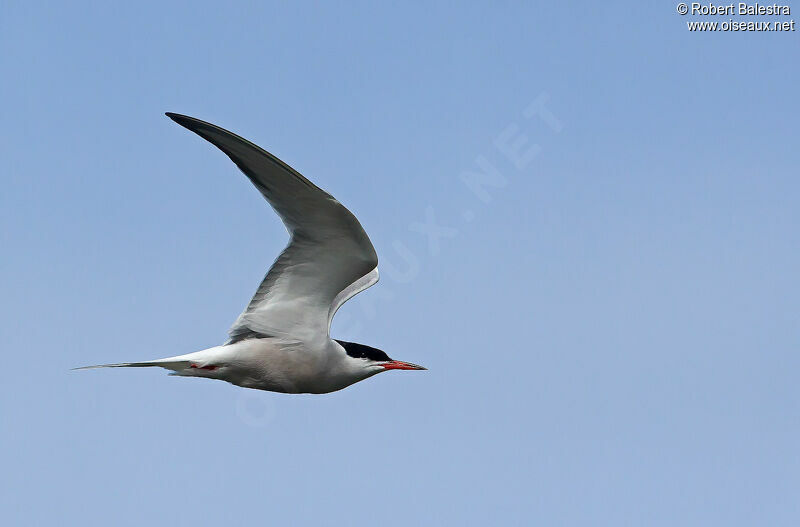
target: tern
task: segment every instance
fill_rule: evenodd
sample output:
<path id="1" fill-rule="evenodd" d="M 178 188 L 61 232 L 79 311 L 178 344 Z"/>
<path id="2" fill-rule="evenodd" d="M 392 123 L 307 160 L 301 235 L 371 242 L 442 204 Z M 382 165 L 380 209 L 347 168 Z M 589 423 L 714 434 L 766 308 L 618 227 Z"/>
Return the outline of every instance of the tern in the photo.
<path id="1" fill-rule="evenodd" d="M 282 220 L 290 235 L 289 243 L 270 268 L 248 305 L 235 321 L 224 344 L 193 353 L 147 361 L 86 366 L 78 369 L 117 367 L 160 367 L 170 370 L 172 375 L 219 379 L 241 387 L 286 393 L 327 393 L 339 390 L 379 373 L 390 370 L 425 370 L 423 366 L 392 359 L 382 350 L 361 344 L 330 338 L 330 324 L 336 312 L 347 300 L 378 282 L 378 260 L 374 247 L 356 217 L 338 201 L 282 161 L 256 145 L 222 128 L 198 119 L 174 113 L 165 113 L 169 118 L 213 144 L 229 157 L 256 187 Z"/>

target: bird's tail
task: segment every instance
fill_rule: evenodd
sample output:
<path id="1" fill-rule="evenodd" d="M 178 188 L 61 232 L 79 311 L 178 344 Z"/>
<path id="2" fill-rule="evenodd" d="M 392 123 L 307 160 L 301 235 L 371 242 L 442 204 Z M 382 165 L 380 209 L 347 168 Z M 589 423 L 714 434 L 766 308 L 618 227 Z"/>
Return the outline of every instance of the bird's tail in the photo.
<path id="1" fill-rule="evenodd" d="M 178 375 L 207 376 L 209 372 L 217 370 L 216 360 L 219 356 L 219 349 L 222 347 L 217 347 L 187 354 L 139 362 L 134 362 L 116 363 L 95 365 L 73 368 L 73 370 L 81 370 L 103 368 L 138 367 L 151 367 L 156 366 L 171 370 Z"/>
<path id="2" fill-rule="evenodd" d="M 106 364 L 94 365 L 72 368 L 72 370 L 81 370 L 101 368 L 131 367 L 142 367 L 159 366 L 159 364 L 152 362 L 131 362 L 129 363 L 120 363 Z"/>
<path id="3" fill-rule="evenodd" d="M 190 361 L 186 360 L 175 360 L 171 358 L 141 362 L 136 362 L 118 363 L 94 365 L 72 368 L 72 370 L 82 370 L 102 368 L 135 367 L 152 367 L 157 366 L 176 371 L 189 367 Z"/>

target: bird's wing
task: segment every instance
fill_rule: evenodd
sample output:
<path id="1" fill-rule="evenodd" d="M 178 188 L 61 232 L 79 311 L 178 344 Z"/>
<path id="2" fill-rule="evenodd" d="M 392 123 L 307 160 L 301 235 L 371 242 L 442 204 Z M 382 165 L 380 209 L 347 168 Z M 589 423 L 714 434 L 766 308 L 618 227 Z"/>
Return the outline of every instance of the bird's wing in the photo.
<path id="1" fill-rule="evenodd" d="M 354 215 L 334 198 L 277 158 L 250 142 L 224 129 L 198 119 L 167 112 L 168 117 L 212 143 L 225 153 L 253 183 L 281 218 L 290 233 L 290 242 L 269 270 L 249 304 L 230 329 L 230 343 L 255 334 L 278 336 L 309 342 L 318 342 L 329 337 L 330 322 L 336 311 L 346 300 L 377 282 L 377 255 L 367 235 Z"/>

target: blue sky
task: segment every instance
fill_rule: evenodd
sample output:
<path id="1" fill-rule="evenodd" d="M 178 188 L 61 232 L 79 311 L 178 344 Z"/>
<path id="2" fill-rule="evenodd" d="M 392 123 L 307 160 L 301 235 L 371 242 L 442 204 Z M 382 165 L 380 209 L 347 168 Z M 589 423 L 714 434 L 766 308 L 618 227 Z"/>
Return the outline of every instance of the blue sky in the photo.
<path id="1" fill-rule="evenodd" d="M 237 523 L 309 525 L 796 525 L 800 519 L 799 320 L 798 33 L 690 33 L 673 3 L 295 3 L 9 3 L 0 7 L 2 124 L 0 131 L 1 340 L 4 353 L 0 496 L 5 524 L 166 525 Z M 244 390 L 219 382 L 165 377 L 163 370 L 68 371 L 70 367 L 186 353 L 218 344 L 287 239 L 280 221 L 224 155 L 162 115 L 166 111 L 186 113 L 231 129 L 274 153 L 346 204 L 361 219 L 381 258 L 382 282 L 343 307 L 334 323 L 333 336 L 379 347 L 395 358 L 426 365 L 428 372 L 389 372 L 328 396 L 292 396 Z M 469 187 L 480 167 L 492 167 L 495 179 Z M 546 112 L 525 112 L 537 100 Z"/>

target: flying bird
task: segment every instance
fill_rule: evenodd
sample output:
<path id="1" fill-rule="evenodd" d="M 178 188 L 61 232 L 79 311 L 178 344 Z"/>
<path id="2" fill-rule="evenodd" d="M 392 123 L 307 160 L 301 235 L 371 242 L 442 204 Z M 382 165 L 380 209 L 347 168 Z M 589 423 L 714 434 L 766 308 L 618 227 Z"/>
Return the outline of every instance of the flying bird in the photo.
<path id="1" fill-rule="evenodd" d="M 251 181 L 283 221 L 290 235 L 289 243 L 270 268 L 248 305 L 235 321 L 224 344 L 193 353 L 147 361 L 87 366 L 79 369 L 114 367 L 161 367 L 172 371 L 171 375 L 219 379 L 242 387 L 287 393 L 326 393 L 336 391 L 381 372 L 392 370 L 425 370 L 422 366 L 391 359 L 384 351 L 363 344 L 331 339 L 330 326 L 335 313 L 348 299 L 375 284 L 379 279 L 377 255 L 372 244 L 357 218 L 337 200 L 280 160 L 256 145 L 229 131 L 198 119 L 174 113 L 166 113 L 172 120 L 210 142 L 226 154 Z"/>

